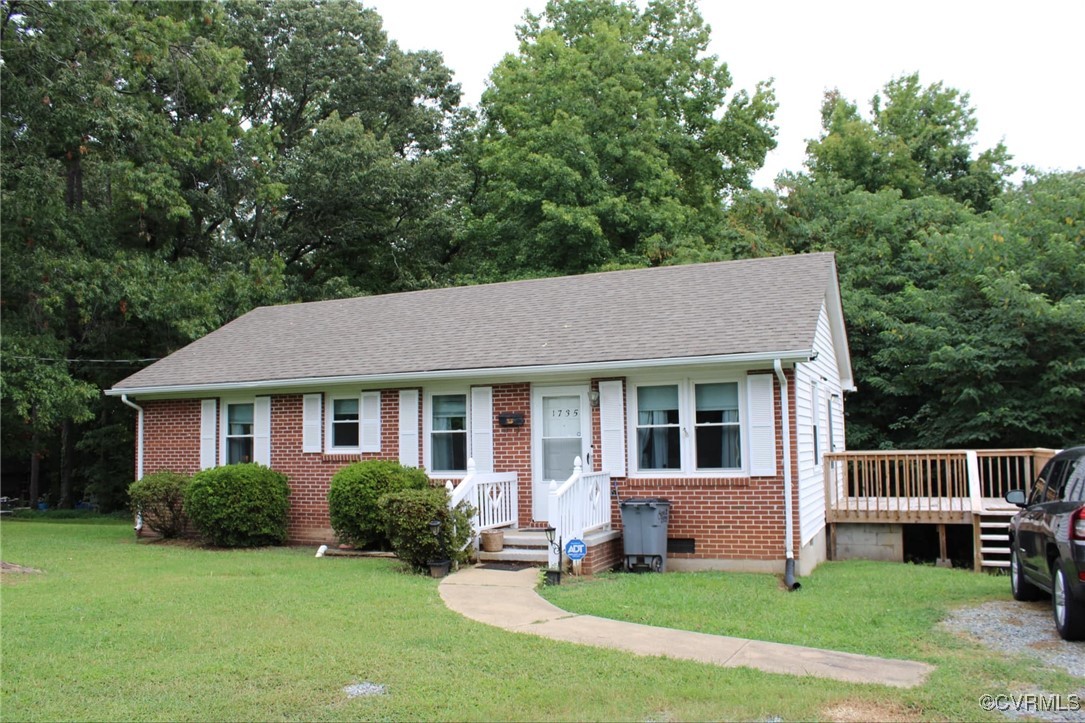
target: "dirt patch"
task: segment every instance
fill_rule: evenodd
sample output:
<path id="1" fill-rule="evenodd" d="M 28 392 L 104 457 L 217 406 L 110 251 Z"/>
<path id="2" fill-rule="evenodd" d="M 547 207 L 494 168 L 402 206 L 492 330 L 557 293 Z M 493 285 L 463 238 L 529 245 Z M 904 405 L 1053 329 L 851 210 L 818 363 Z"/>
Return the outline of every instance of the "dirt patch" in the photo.
<path id="1" fill-rule="evenodd" d="M 11 573 L 36 574 L 43 572 L 41 570 L 6 562 L 0 561 L 0 573 Z"/>
<path id="2" fill-rule="evenodd" d="M 821 711 L 822 716 L 827 720 L 835 721 L 843 723 L 889 723 L 898 721 L 905 722 L 921 720 L 919 716 L 909 709 L 899 705 L 872 702 L 864 700 L 846 700 L 834 704 Z"/>

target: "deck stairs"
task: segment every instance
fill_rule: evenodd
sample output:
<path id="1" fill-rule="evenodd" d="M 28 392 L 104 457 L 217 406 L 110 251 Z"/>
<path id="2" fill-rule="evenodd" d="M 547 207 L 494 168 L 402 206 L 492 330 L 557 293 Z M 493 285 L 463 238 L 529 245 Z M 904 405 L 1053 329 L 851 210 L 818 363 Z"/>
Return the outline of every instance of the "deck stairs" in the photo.
<path id="1" fill-rule="evenodd" d="M 1015 507 L 986 507 L 975 516 L 975 526 L 976 547 L 979 551 L 977 568 L 987 570 L 1008 569 L 1010 564 L 1010 552 L 1008 534 L 1010 520 L 1019 510 Z"/>

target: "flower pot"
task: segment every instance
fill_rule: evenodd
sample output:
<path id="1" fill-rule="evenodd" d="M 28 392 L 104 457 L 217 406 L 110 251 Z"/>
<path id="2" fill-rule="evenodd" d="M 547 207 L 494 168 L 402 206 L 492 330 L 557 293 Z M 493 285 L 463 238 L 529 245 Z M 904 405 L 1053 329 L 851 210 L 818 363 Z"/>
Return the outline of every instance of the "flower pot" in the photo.
<path id="1" fill-rule="evenodd" d="M 560 585 L 561 583 L 562 572 L 558 569 L 546 569 L 546 585 Z"/>
<path id="2" fill-rule="evenodd" d="M 486 530 L 481 533 L 481 542 L 482 550 L 486 552 L 501 552 L 503 549 L 503 531 L 499 530 Z"/>
<path id="3" fill-rule="evenodd" d="M 451 562 L 450 560 L 442 560 L 438 561 L 428 561 L 431 578 L 441 578 L 445 576 L 449 573 Z"/>

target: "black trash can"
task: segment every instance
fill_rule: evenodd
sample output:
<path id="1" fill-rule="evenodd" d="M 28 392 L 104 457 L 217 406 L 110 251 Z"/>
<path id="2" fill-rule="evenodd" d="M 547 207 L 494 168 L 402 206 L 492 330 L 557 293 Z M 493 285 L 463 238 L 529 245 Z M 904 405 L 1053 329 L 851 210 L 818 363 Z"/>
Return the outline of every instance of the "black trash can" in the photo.
<path id="1" fill-rule="evenodd" d="M 620 507 L 623 530 L 623 545 L 626 571 L 640 570 L 665 571 L 666 566 L 668 522 L 671 504 L 669 500 L 657 498 L 631 498 L 621 502 Z"/>

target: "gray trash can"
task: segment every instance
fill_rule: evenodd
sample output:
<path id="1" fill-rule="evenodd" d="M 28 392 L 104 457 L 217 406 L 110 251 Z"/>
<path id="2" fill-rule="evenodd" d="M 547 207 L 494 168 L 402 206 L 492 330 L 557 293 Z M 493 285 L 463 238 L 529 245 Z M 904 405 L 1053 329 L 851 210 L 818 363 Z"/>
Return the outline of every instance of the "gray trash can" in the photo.
<path id="1" fill-rule="evenodd" d="M 640 570 L 665 571 L 667 550 L 667 532 L 671 504 L 669 500 L 657 498 L 634 498 L 621 501 L 620 508 L 623 530 L 623 542 L 625 561 L 626 571 Z"/>

